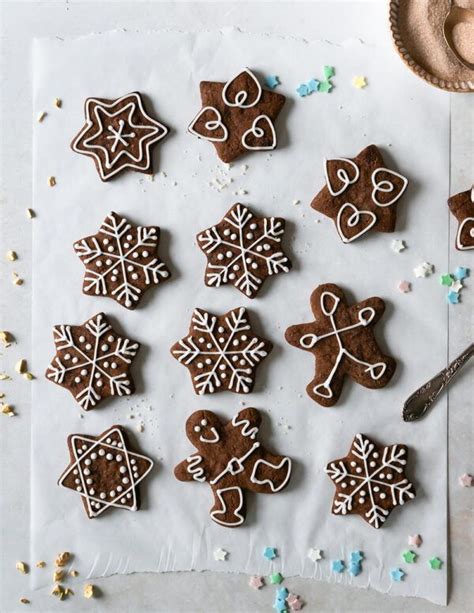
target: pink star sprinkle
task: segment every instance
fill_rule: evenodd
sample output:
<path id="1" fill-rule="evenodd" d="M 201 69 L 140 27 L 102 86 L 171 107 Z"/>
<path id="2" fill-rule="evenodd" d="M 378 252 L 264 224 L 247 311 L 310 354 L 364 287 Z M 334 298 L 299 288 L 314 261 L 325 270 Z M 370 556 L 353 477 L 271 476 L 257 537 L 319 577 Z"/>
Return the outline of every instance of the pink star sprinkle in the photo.
<path id="1" fill-rule="evenodd" d="M 286 599 L 287 602 L 289 606 L 292 611 L 297 611 L 302 609 L 303 605 L 303 603 L 298 595 L 291 593 L 290 593 Z"/>
<path id="2" fill-rule="evenodd" d="M 262 577 L 257 575 L 254 575 L 250 577 L 249 582 L 249 586 L 257 590 L 264 586 L 264 581 Z"/>
<path id="3" fill-rule="evenodd" d="M 473 482 L 473 476 L 469 474 L 462 474 L 458 479 L 459 485 L 463 487 L 471 487 Z"/>
<path id="4" fill-rule="evenodd" d="M 411 283 L 407 281 L 404 280 L 399 282 L 398 287 L 399 291 L 403 293 L 407 293 L 411 291 Z"/>
<path id="5" fill-rule="evenodd" d="M 408 538 L 408 545 L 413 546 L 420 547 L 422 543 L 422 537 L 418 534 L 414 534 L 416 535 L 410 535 Z"/>

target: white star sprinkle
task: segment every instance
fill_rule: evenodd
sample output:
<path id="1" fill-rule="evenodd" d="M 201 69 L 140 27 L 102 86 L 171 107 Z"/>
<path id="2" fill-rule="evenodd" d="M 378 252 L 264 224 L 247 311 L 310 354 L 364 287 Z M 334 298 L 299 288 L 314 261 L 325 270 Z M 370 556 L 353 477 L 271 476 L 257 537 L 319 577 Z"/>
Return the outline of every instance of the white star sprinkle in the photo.
<path id="1" fill-rule="evenodd" d="M 424 262 L 414 268 L 414 271 L 415 277 L 419 278 L 422 277 L 426 277 L 430 275 L 434 272 L 434 266 L 428 262 Z"/>
<path id="2" fill-rule="evenodd" d="M 323 557 L 322 553 L 323 554 L 322 550 L 314 548 L 311 548 L 308 552 L 307 556 L 311 561 L 316 562 L 322 559 Z"/>
<path id="3" fill-rule="evenodd" d="M 221 548 L 219 548 L 215 550 L 213 554 L 216 561 L 225 561 L 228 555 L 228 552 L 225 550 Z"/>
<path id="4" fill-rule="evenodd" d="M 391 241 L 391 249 L 395 252 L 399 253 L 405 249 L 406 245 L 404 240 L 398 240 L 396 239 Z"/>

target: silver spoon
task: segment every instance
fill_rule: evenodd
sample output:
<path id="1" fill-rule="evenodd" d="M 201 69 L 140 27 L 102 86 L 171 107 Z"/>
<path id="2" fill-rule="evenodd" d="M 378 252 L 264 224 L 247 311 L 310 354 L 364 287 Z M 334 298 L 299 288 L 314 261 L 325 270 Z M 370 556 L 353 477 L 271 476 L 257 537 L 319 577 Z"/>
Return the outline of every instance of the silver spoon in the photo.
<path id="1" fill-rule="evenodd" d="M 451 380 L 468 361 L 474 354 L 474 343 L 472 343 L 445 368 L 414 392 L 406 401 L 403 407 L 402 416 L 404 421 L 408 422 L 415 421 L 423 417 L 438 397 L 445 387 L 449 384 Z"/>
<path id="2" fill-rule="evenodd" d="M 443 34 L 446 43 L 456 58 L 462 65 L 471 70 L 474 70 L 474 63 L 469 61 L 458 52 L 453 39 L 453 31 L 455 26 L 461 23 L 469 23 L 474 27 L 474 10 L 472 9 L 456 6 L 452 1 L 450 8 L 445 18 L 443 25 Z"/>

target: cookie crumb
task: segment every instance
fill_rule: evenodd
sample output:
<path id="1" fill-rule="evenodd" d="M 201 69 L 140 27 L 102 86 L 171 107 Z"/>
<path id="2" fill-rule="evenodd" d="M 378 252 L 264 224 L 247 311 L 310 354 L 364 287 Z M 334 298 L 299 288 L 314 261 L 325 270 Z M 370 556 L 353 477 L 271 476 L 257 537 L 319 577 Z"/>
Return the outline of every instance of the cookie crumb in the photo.
<path id="1" fill-rule="evenodd" d="M 143 423 L 139 423 L 136 427 L 136 430 L 141 433 L 144 431 L 144 425 Z"/>
<path id="2" fill-rule="evenodd" d="M 55 566 L 59 567 L 60 568 L 66 566 L 67 563 L 71 560 L 72 556 L 70 552 L 64 551 L 66 552 L 59 553 L 56 558 L 55 562 Z"/>
<path id="3" fill-rule="evenodd" d="M 15 366 L 16 373 L 23 374 L 27 372 L 27 361 L 24 359 L 20 359 Z"/>
<path id="4" fill-rule="evenodd" d="M 40 561 L 38 561 L 35 566 L 38 568 L 44 568 L 46 566 L 46 562 L 42 560 Z"/>
<path id="5" fill-rule="evenodd" d="M 65 591 L 63 587 L 58 584 L 53 587 L 53 588 L 51 592 L 51 595 L 56 597 L 60 600 L 62 600 L 65 596 Z"/>
<path id="6" fill-rule="evenodd" d="M 35 379 L 34 375 L 30 372 L 28 371 L 23 373 L 22 372 L 23 377 L 27 380 L 31 381 L 31 380 Z"/>
<path id="7" fill-rule="evenodd" d="M 89 599 L 94 597 L 95 593 L 95 586 L 92 584 L 85 584 L 83 590 L 83 592 L 84 598 Z"/>
<path id="8" fill-rule="evenodd" d="M 29 219 L 33 219 L 35 217 L 35 213 L 33 209 L 29 208 L 27 208 L 26 211 L 27 216 Z"/>
<path id="9" fill-rule="evenodd" d="M 4 372 L 3 372 L 1 373 L 0 374 L 0 381 L 12 380 L 11 379 L 11 377 Z"/>
<path id="10" fill-rule="evenodd" d="M 39 113 L 37 117 L 37 122 L 42 123 L 44 119 L 47 115 L 47 113 L 43 111 Z"/>
<path id="11" fill-rule="evenodd" d="M 298 199 L 294 199 L 292 202 L 293 205 L 298 205 L 300 204 L 300 200 Z"/>
<path id="12" fill-rule="evenodd" d="M 23 574 L 27 574 L 29 571 L 28 565 L 25 563 L 21 561 L 18 561 L 16 564 L 16 568 L 19 572 Z"/>
<path id="13" fill-rule="evenodd" d="M 59 98 L 55 98 L 54 101 L 54 106 L 57 108 L 62 108 L 62 100 Z"/>
<path id="14" fill-rule="evenodd" d="M 16 252 L 12 250 L 8 250 L 6 254 L 6 259 L 10 261 L 14 261 L 18 259 L 18 256 Z"/>
<path id="15" fill-rule="evenodd" d="M 7 330 L 4 330 L 0 331 L 0 341 L 4 344 L 5 348 L 9 347 L 12 343 L 13 341 L 13 337 L 10 332 L 6 331 Z"/>
<path id="16" fill-rule="evenodd" d="M 53 176 L 49 176 L 48 179 L 48 186 L 52 187 L 56 185 L 56 178 Z"/>
<path id="17" fill-rule="evenodd" d="M 14 285 L 21 286 L 24 282 L 22 278 L 20 278 L 16 272 L 13 272 L 12 275 L 12 282 Z"/>
<path id="18" fill-rule="evenodd" d="M 2 414 L 7 415 L 5 416 L 12 417 L 16 415 L 16 414 L 10 404 L 4 404 L 1 409 Z"/>
<path id="19" fill-rule="evenodd" d="M 69 574 L 72 577 L 77 577 L 79 574 L 80 573 L 76 570 L 74 569 L 70 571 Z"/>
<path id="20" fill-rule="evenodd" d="M 65 575 L 65 571 L 63 570 L 55 570 L 53 574 L 53 582 L 55 583 L 59 583 L 63 580 Z"/>
<path id="21" fill-rule="evenodd" d="M 25 597 L 21 597 L 19 600 L 20 603 L 23 604 L 30 604 L 30 600 Z"/>

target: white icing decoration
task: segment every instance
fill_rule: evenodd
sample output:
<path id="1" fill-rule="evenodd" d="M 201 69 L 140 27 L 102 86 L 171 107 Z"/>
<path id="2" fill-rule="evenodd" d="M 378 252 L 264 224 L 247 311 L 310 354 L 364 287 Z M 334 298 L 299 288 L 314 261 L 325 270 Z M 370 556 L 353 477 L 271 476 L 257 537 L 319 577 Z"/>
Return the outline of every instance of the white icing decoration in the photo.
<path id="1" fill-rule="evenodd" d="M 137 511 L 136 487 L 150 472 L 154 464 L 151 459 L 143 455 L 128 451 L 125 446 L 122 432 L 117 427 L 105 433 L 99 440 L 90 439 L 85 435 L 74 435 L 71 440 L 74 457 L 74 462 L 60 478 L 59 485 L 65 488 L 64 482 L 70 473 L 74 474 L 74 470 L 78 470 L 81 484 L 77 489 L 80 494 L 86 501 L 89 517 L 96 517 L 103 513 L 107 508 L 113 507 L 122 508 L 133 511 Z M 108 501 L 103 499 L 103 492 L 96 497 L 94 489 L 86 488 L 86 479 L 84 475 L 83 465 L 86 457 L 92 457 L 93 450 L 98 448 L 102 451 L 106 449 L 115 451 L 116 447 L 106 442 L 106 438 L 112 436 L 118 438 L 123 449 L 123 454 L 129 477 L 127 483 L 129 483 L 125 489 L 121 489 L 115 497 L 110 493 L 112 499 Z M 141 475 L 136 473 L 132 477 L 131 461 L 132 457 L 135 461 L 139 459 L 146 463 L 146 467 Z M 84 453 L 79 454 L 78 445 L 85 442 L 91 445 Z M 132 503 L 125 503 L 121 500 L 125 495 Z"/>
<path id="2" fill-rule="evenodd" d="M 333 398 L 333 392 L 331 388 L 331 383 L 335 375 L 339 365 L 344 356 L 361 365 L 366 367 L 365 372 L 369 373 L 372 380 L 377 380 L 383 375 L 387 368 L 387 364 L 383 362 L 379 362 L 372 364 L 359 359 L 348 351 L 344 346 L 341 337 L 344 332 L 369 325 L 375 316 L 375 310 L 371 307 L 365 307 L 358 312 L 358 322 L 349 326 L 342 328 L 337 328 L 334 316 L 341 299 L 331 292 L 325 291 L 320 295 L 320 304 L 322 312 L 328 317 L 331 323 L 332 331 L 318 336 L 314 334 L 307 334 L 302 336 L 299 341 L 300 346 L 305 349 L 310 349 L 320 341 L 325 338 L 335 336 L 338 344 L 339 350 L 335 360 L 334 366 L 324 382 L 313 387 L 313 393 L 324 398 Z M 328 297 L 332 302 L 329 307 L 325 303 Z"/>
<path id="3" fill-rule="evenodd" d="M 197 361 L 202 367 L 201 371 L 193 376 L 193 382 L 199 394 L 212 393 L 222 385 L 222 373 L 229 376 L 228 389 L 235 392 L 247 393 L 253 380 L 251 376 L 253 367 L 266 357 L 265 342 L 252 335 L 249 339 L 246 333 L 251 329 L 245 308 L 241 307 L 230 312 L 225 319 L 225 327 L 228 334 L 228 340 L 223 346 L 216 335 L 217 329 L 217 318 L 206 312 L 195 309 L 193 313 L 192 320 L 194 331 L 207 333 L 211 339 L 206 347 L 198 345 L 192 335 L 180 340 L 178 345 L 182 348 L 173 350 L 173 355 L 186 366 Z M 237 356 L 237 361 L 232 360 Z"/>
<path id="4" fill-rule="evenodd" d="M 288 258 L 281 249 L 275 253 L 267 254 L 270 249 L 265 249 L 265 244 L 279 245 L 284 231 L 283 223 L 273 217 L 264 219 L 263 231 L 253 228 L 255 217 L 251 211 L 245 206 L 238 204 L 223 218 L 237 231 L 230 235 L 215 226 L 198 235 L 198 240 L 206 254 L 212 253 L 215 249 L 225 246 L 230 248 L 230 257 L 222 264 L 209 264 L 206 273 L 206 281 L 208 285 L 220 286 L 233 280 L 235 286 L 249 296 L 262 284 L 263 280 L 252 273 L 251 269 L 252 263 L 263 262 L 266 266 L 268 276 L 289 271 Z M 252 239 L 247 239 L 249 227 L 252 229 Z"/>
<path id="5" fill-rule="evenodd" d="M 222 478 L 228 474 L 233 476 L 245 470 L 244 462 L 249 458 L 258 447 L 260 447 L 260 443 L 256 441 L 248 451 L 242 456 L 240 458 L 232 457 L 227 464 L 223 471 L 217 475 L 211 482 L 210 480 L 210 485 L 214 485 L 219 482 Z"/>
<path id="6" fill-rule="evenodd" d="M 474 223 L 474 217 L 466 217 L 459 225 L 456 237 L 456 245 L 459 250 L 467 250 L 474 249 L 474 245 L 464 245 L 461 241 L 461 233 L 465 225 L 469 223 Z M 474 238 L 474 227 L 469 232 L 470 236 Z"/>
<path id="7" fill-rule="evenodd" d="M 255 83 L 257 90 L 257 94 L 255 98 L 249 102 L 247 102 L 249 96 L 249 92 L 245 90 L 241 90 L 236 93 L 233 101 L 228 99 L 227 94 L 228 89 L 231 85 L 242 73 L 242 72 L 226 83 L 222 91 L 222 99 L 227 106 L 240 108 L 244 109 L 254 107 L 259 101 L 262 94 L 262 89 L 258 80 L 252 72 L 246 67 L 243 72 L 246 72 Z"/>
<path id="8" fill-rule="evenodd" d="M 266 115 L 263 114 L 256 117 L 249 129 L 244 132 L 241 139 L 242 145 L 249 150 L 274 150 L 277 144 L 276 132 L 272 120 Z M 272 136 L 272 141 L 270 145 L 256 145 L 254 146 L 247 144 L 247 140 L 248 136 L 253 135 L 254 137 L 259 139 L 264 137 L 265 133 L 265 128 L 269 128 Z M 264 124 L 263 128 L 262 126 L 257 124 Z"/>
<path id="9" fill-rule="evenodd" d="M 251 426 L 250 420 L 243 418 L 239 419 L 240 412 L 234 416 L 231 423 L 235 427 L 241 427 L 241 434 L 245 437 L 250 437 L 253 441 L 258 433 L 259 429 L 257 426 Z"/>
<path id="10" fill-rule="evenodd" d="M 373 188 L 371 196 L 373 202 L 380 207 L 387 207 L 393 204 L 402 196 L 408 185 L 408 179 L 402 175 L 396 172 L 386 168 L 378 168 L 371 174 L 371 180 L 374 187 Z M 390 193 L 396 189 L 394 183 L 387 179 L 384 179 L 378 182 L 376 178 L 379 172 L 383 172 L 396 177 L 402 180 L 403 184 L 400 190 L 392 199 L 385 203 L 378 202 L 377 196 L 377 192 Z"/>
<path id="11" fill-rule="evenodd" d="M 258 485 L 262 485 L 269 484 L 271 489 L 273 493 L 278 492 L 284 488 L 288 482 L 291 475 L 291 465 L 292 467 L 291 459 L 287 457 L 284 457 L 279 464 L 274 464 L 263 459 L 258 459 L 254 464 L 250 478 L 252 482 Z M 268 466 L 277 470 L 281 469 L 287 463 L 287 474 L 285 480 L 279 485 L 275 487 L 274 482 L 267 478 L 262 480 L 257 480 L 256 475 L 259 466 L 262 465 Z"/>
<path id="12" fill-rule="evenodd" d="M 345 203 L 339 209 L 336 220 L 336 224 L 339 235 L 344 243 L 349 243 L 358 238 L 364 234 L 373 227 L 377 220 L 376 216 L 372 211 L 364 210 L 360 211 L 351 203 Z M 347 221 L 348 227 L 353 227 L 359 224 L 362 218 L 365 217 L 370 220 L 363 229 L 350 238 L 346 236 L 341 227 L 341 223 L 342 215 L 347 208 L 352 211 Z"/>
<path id="13" fill-rule="evenodd" d="M 215 427 L 211 427 L 211 431 L 213 435 L 213 437 L 212 438 L 208 438 L 201 435 L 199 438 L 200 441 L 205 443 L 212 444 L 219 442 L 220 438 L 220 437 Z"/>
<path id="14" fill-rule="evenodd" d="M 188 465 L 186 471 L 191 474 L 193 479 L 200 482 L 205 482 L 206 478 L 204 469 L 200 466 L 198 466 L 203 460 L 202 456 L 198 455 L 192 455 L 187 458 Z"/>
<path id="15" fill-rule="evenodd" d="M 344 515 L 353 510 L 355 500 L 367 490 L 370 507 L 365 516 L 370 524 L 378 528 L 384 523 L 390 511 L 377 504 L 377 498 L 383 500 L 389 495 L 393 506 L 403 505 L 407 500 L 415 497 L 412 484 L 405 478 L 389 483 L 385 480 L 383 471 L 388 469 L 395 474 L 403 474 L 403 468 L 406 464 L 405 449 L 397 445 L 383 448 L 383 454 L 378 466 L 373 467 L 369 459 L 378 457 L 377 452 L 372 453 L 375 446 L 368 438 L 361 434 L 357 434 L 353 443 L 350 453 L 360 459 L 363 467 L 358 471 L 352 469 L 352 462 L 349 471 L 344 460 L 330 463 L 325 471 L 336 484 L 350 480 L 349 487 L 346 487 L 344 493 L 338 492 L 334 504 L 334 513 Z"/>
<path id="16" fill-rule="evenodd" d="M 244 517 L 238 512 L 242 509 L 244 500 L 243 497 L 243 493 L 241 488 L 236 486 L 224 488 L 216 490 L 216 494 L 221 504 L 221 509 L 215 510 L 211 512 L 211 516 L 214 521 L 222 525 L 227 526 L 236 526 L 241 525 L 244 521 Z M 224 515 L 227 511 L 227 506 L 223 498 L 222 494 L 228 491 L 234 491 L 234 490 L 238 492 L 239 496 L 239 503 L 237 507 L 234 511 L 234 515 L 237 517 L 236 521 L 232 522 L 227 522 L 222 520 L 217 517 L 220 515 Z"/>
<path id="17" fill-rule="evenodd" d="M 47 377 L 59 384 L 63 384 L 66 374 L 71 371 L 79 371 L 86 366 L 89 374 L 85 376 L 86 385 L 75 397 L 77 401 L 84 410 L 94 407 L 101 397 L 97 389 L 102 386 L 101 379 L 97 379 L 97 374 L 107 380 L 111 395 L 127 395 L 131 394 L 130 380 L 125 372 L 115 376 L 109 373 L 102 364 L 111 357 L 130 365 L 138 350 L 138 344 L 124 337 L 117 337 L 114 345 L 108 353 L 98 356 L 98 349 L 105 334 L 112 329 L 111 325 L 103 321 L 103 314 L 98 314 L 86 323 L 86 327 L 94 339 L 94 345 L 89 351 L 85 351 L 75 344 L 72 333 L 74 326 L 66 325 L 56 326 L 53 331 L 54 339 L 59 355 L 55 356 L 47 371 Z M 62 363 L 62 351 L 73 349 L 81 358 L 71 366 L 67 367 Z"/>
<path id="18" fill-rule="evenodd" d="M 168 129 L 164 125 L 150 117 L 145 111 L 140 97 L 136 92 L 124 96 L 117 100 L 107 103 L 95 98 L 88 99 L 85 107 L 86 124 L 72 143 L 73 150 L 79 153 L 90 155 L 96 160 L 101 178 L 106 179 L 111 177 L 125 168 L 140 169 L 147 168 L 151 160 L 151 146 L 166 136 Z M 147 134 L 143 135 L 139 141 L 139 154 L 135 158 L 128 149 L 123 149 L 116 155 L 110 157 L 110 153 L 114 153 L 119 139 L 114 134 L 111 152 L 106 147 L 96 144 L 89 143 L 104 132 L 104 127 L 98 109 L 111 119 L 129 109 L 127 129 L 142 129 L 147 130 Z M 130 161 L 109 172 L 104 172 L 100 156 L 94 150 L 96 149 L 103 151 L 105 155 L 105 167 L 110 170 L 122 156 L 128 157 Z M 94 124 L 91 118 L 91 107 L 94 103 L 93 114 L 96 120 L 98 127 L 97 131 L 85 140 L 81 145 L 87 152 L 77 146 L 82 137 Z M 144 118 L 148 121 L 149 125 L 134 124 L 132 117 L 138 108 Z M 119 106 L 117 111 L 108 113 L 106 109 L 112 109 Z M 133 99 L 128 103 L 120 107 L 123 100 Z M 123 131 L 120 131 L 120 138 L 123 139 Z"/>
<path id="19" fill-rule="evenodd" d="M 100 232 L 111 238 L 103 241 L 92 235 L 74 244 L 75 251 L 81 258 L 86 265 L 101 261 L 107 257 L 106 267 L 101 265 L 99 272 L 87 268 L 85 273 L 84 286 L 85 291 L 92 291 L 97 295 L 109 295 L 107 284 L 108 277 L 115 282 L 120 281 L 110 294 L 127 307 L 139 300 L 142 291 L 138 286 L 133 284 L 134 275 L 129 273 L 139 270 L 144 278 L 146 285 L 159 284 L 161 279 L 170 277 L 165 264 L 154 255 L 158 245 L 157 228 L 137 226 L 137 235 L 135 240 L 127 234 L 133 226 L 124 218 L 117 219 L 111 212 L 106 218 L 100 228 Z M 143 251 L 141 258 L 131 259 L 133 253 L 139 253 L 142 248 L 147 248 L 149 252 Z"/>
<path id="20" fill-rule="evenodd" d="M 225 142 L 228 138 L 228 131 L 222 120 L 222 116 L 217 108 L 209 106 L 204 106 L 197 114 L 188 126 L 188 131 L 198 137 L 211 142 Z M 214 137 L 205 135 L 196 131 L 195 126 L 202 114 L 209 111 L 215 112 L 216 120 L 210 120 L 206 121 L 205 126 L 206 130 L 213 132 L 222 129 L 222 136 L 216 136 Z"/>
<path id="21" fill-rule="evenodd" d="M 360 173 L 358 166 L 354 161 L 346 158 L 334 158 L 330 160 L 324 159 L 324 171 L 326 180 L 326 184 L 331 195 L 334 196 L 339 196 L 352 184 L 356 183 L 359 179 Z M 334 190 L 329 178 L 328 171 L 328 162 L 334 162 L 336 161 L 341 161 L 350 165 L 355 171 L 354 177 L 351 180 L 345 168 L 337 168 L 336 175 L 342 185 L 339 190 Z"/>

